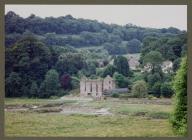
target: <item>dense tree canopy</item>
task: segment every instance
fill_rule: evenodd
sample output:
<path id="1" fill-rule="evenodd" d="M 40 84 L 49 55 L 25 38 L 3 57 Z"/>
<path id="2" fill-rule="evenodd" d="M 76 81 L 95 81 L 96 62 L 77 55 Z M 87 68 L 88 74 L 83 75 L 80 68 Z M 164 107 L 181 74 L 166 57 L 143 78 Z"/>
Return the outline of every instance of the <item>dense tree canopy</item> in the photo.
<path id="1" fill-rule="evenodd" d="M 129 68 L 129 66 L 127 58 L 122 56 L 117 56 L 116 58 L 115 56 L 114 63 L 115 68 L 116 66 L 117 72 L 118 72 L 123 75 L 126 76 L 128 76 L 130 71 Z"/>
<path id="2" fill-rule="evenodd" d="M 169 91 L 171 95 L 170 84 L 171 78 L 179 68 L 180 58 L 186 54 L 187 46 L 186 32 L 172 27 L 165 29 L 144 28 L 129 24 L 123 26 L 121 25 L 101 23 L 95 20 L 81 19 L 74 18 L 70 15 L 58 17 L 57 18 L 51 17 L 42 18 L 33 14 L 26 18 L 21 17 L 15 13 L 10 11 L 5 16 L 5 46 L 6 52 L 5 62 L 6 94 L 7 97 L 18 97 L 22 96 L 47 98 L 53 95 L 57 95 L 61 96 L 65 94 L 70 90 L 78 88 L 79 84 L 79 80 L 81 76 L 86 76 L 92 78 L 104 77 L 110 75 L 114 77 L 118 87 L 132 87 L 132 82 L 129 81 L 144 80 L 148 86 L 149 92 L 158 96 L 165 95 L 166 97 Z M 141 53 L 140 63 L 144 65 L 147 63 L 153 64 L 153 68 L 152 72 L 135 74 L 135 71 L 130 69 L 127 57 L 130 53 Z M 160 67 L 162 60 L 169 60 L 173 62 L 173 69 L 174 73 L 170 74 L 164 74 Z M 55 81 L 49 77 L 55 77 Z M 131 75 L 136 79 L 132 80 Z M 139 77 L 133 76 L 134 75 L 140 75 Z M 52 86 L 53 90 L 48 88 Z M 164 82 L 166 84 L 160 84 Z M 12 88 L 7 88 L 11 86 Z"/>

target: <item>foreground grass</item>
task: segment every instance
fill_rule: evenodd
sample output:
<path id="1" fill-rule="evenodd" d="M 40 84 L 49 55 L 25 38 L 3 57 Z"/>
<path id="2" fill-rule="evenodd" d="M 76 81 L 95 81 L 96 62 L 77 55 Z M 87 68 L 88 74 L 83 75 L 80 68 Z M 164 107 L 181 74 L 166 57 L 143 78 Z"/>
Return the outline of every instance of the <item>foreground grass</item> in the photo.
<path id="1" fill-rule="evenodd" d="M 138 103 L 132 103 L 133 99 L 129 100 L 116 100 L 108 99 L 110 100 L 92 101 L 82 102 L 78 101 L 66 100 L 61 101 L 57 100 L 37 99 L 24 99 L 14 98 L 12 99 L 5 99 L 5 106 L 24 105 L 32 105 L 36 104 L 51 107 L 54 105 L 58 106 L 61 102 L 63 106 L 67 105 L 68 106 L 87 107 L 95 109 L 105 108 L 109 108 L 109 111 L 113 114 L 112 116 L 90 115 L 79 115 L 75 114 L 69 115 L 65 115 L 61 113 L 42 113 L 34 112 L 26 111 L 28 112 L 12 111 L 5 111 L 5 135 L 8 136 L 70 136 L 75 137 L 87 136 L 104 137 L 108 136 L 113 137 L 125 137 L 129 136 L 144 137 L 162 137 L 175 136 L 172 131 L 169 121 L 169 115 L 173 108 L 172 105 L 146 104 L 140 103 L 144 100 L 138 98 Z"/>
<path id="2" fill-rule="evenodd" d="M 174 136 L 173 131 L 172 133 L 171 127 L 167 119 L 148 119 L 150 118 L 123 115 L 107 116 L 101 116 L 79 115 L 73 115 L 51 114 L 28 113 L 10 112 L 5 112 L 5 135 L 8 136 L 89 136 L 102 137 L 109 136 L 113 137 L 140 136 L 144 137 L 155 136 Z"/>
<path id="3" fill-rule="evenodd" d="M 53 99 L 38 99 L 37 97 L 37 99 L 21 98 L 5 98 L 5 105 L 42 105 L 53 104 L 64 103 L 68 103 L 66 104 L 70 103 L 74 103 L 77 101 L 68 100 L 64 101 L 60 101 Z"/>

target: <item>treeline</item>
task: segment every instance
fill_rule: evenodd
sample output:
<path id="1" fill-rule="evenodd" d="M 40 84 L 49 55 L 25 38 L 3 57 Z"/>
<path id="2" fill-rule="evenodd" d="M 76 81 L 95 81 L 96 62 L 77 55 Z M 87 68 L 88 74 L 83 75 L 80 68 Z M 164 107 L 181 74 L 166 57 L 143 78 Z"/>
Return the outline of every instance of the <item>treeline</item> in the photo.
<path id="1" fill-rule="evenodd" d="M 158 97 L 162 96 L 166 97 L 170 97 L 174 94 L 173 90 L 172 85 L 173 78 L 175 74 L 180 66 L 181 60 L 182 57 L 186 56 L 187 48 L 187 37 L 186 33 L 182 34 L 181 34 L 174 37 L 159 37 L 161 38 L 153 37 L 148 37 L 143 40 L 143 46 L 141 50 L 141 53 L 140 62 L 143 67 L 147 65 L 151 68 L 151 71 L 145 71 L 143 75 L 144 80 L 148 83 L 148 87 L 149 93 Z M 166 73 L 165 74 L 162 70 L 162 64 L 164 61 L 168 61 L 172 62 L 172 69 L 171 69 Z"/>
<path id="2" fill-rule="evenodd" d="M 6 72 L 6 97 L 18 97 L 22 96 L 33 97 L 39 97 L 46 98 L 54 95 L 57 96 L 64 95 L 70 90 L 77 87 L 79 83 L 79 79 L 72 76 L 77 74 L 79 70 L 84 69 L 84 71 L 88 71 L 87 69 L 88 65 L 82 55 L 71 48 L 63 48 L 65 47 L 55 49 L 55 48 L 45 46 L 41 41 L 32 36 L 28 36 L 14 44 L 14 46 L 10 48 L 6 48 L 5 66 Z"/>
<path id="3" fill-rule="evenodd" d="M 65 46 L 59 47 L 61 46 L 48 47 L 43 43 L 39 40 L 33 36 L 27 36 L 21 40 L 17 41 L 12 48 L 6 48 L 5 66 L 6 72 L 6 80 L 5 85 L 6 93 L 6 97 L 19 97 L 23 96 L 27 97 L 31 97 L 48 98 L 52 96 L 62 96 L 68 93 L 70 90 L 79 88 L 79 81 L 80 77 L 84 75 L 91 78 L 104 77 L 108 75 L 115 76 L 115 78 L 119 87 L 127 87 L 129 83 L 128 78 L 132 73 L 131 72 L 126 58 L 122 56 L 114 56 L 114 64 L 110 65 L 105 53 L 98 53 L 103 50 L 95 50 L 95 52 L 90 53 L 84 53 L 73 48 L 68 46 L 64 47 Z M 95 69 L 99 67 L 99 63 L 98 58 L 102 58 L 104 59 L 102 67 L 107 67 L 103 70 L 99 72 Z"/>
<path id="4" fill-rule="evenodd" d="M 172 37 L 177 36 L 184 33 L 184 31 L 181 31 L 175 28 L 171 27 L 167 29 L 163 28 L 164 29 L 158 29 L 138 27 L 131 24 L 126 24 L 128 25 L 123 26 L 112 24 L 101 23 L 95 20 L 82 19 L 78 19 L 74 18 L 70 15 L 65 16 L 56 18 L 52 17 L 41 18 L 37 16 L 33 15 L 26 18 L 23 18 L 11 11 L 5 15 L 5 29 L 6 35 L 5 42 L 6 46 L 11 46 L 19 39 L 29 34 L 33 34 L 37 37 L 48 46 L 56 45 L 63 46 L 72 46 L 76 48 L 96 46 L 102 46 L 111 54 L 116 55 L 114 54 L 136 53 L 140 52 L 142 47 L 143 41 L 146 37 L 154 37 L 158 38 L 161 37 Z"/>
<path id="5" fill-rule="evenodd" d="M 148 93 L 158 97 L 162 96 L 167 97 L 171 97 L 174 92 L 171 87 L 172 78 L 179 67 L 181 57 L 185 55 L 187 50 L 187 40 L 185 31 L 181 31 L 175 28 L 161 29 L 144 28 L 131 25 L 119 26 L 119 25 L 100 23 L 94 20 L 76 19 L 69 15 L 64 17 L 52 18 L 54 17 L 42 18 L 32 15 L 27 18 L 23 18 L 13 12 L 9 12 L 5 15 L 6 29 L 5 27 L 6 37 L 5 41 L 6 49 L 5 67 L 6 69 L 6 97 L 17 97 L 22 96 L 46 98 L 54 95 L 59 96 L 66 94 L 71 90 L 79 87 L 79 78 L 83 75 L 91 78 L 104 77 L 108 75 L 112 76 L 116 81 L 117 86 L 121 88 L 127 87 L 131 89 L 133 84 L 137 81 L 143 80 L 147 83 Z M 142 67 L 150 63 L 152 70 L 141 74 L 131 71 L 127 62 L 127 58 L 119 55 L 130 53 L 137 53 L 141 53 L 140 63 Z M 162 62 L 169 59 L 173 64 L 173 72 L 168 73 L 164 73 L 161 68 Z M 110 63 L 113 59 L 114 63 Z"/>

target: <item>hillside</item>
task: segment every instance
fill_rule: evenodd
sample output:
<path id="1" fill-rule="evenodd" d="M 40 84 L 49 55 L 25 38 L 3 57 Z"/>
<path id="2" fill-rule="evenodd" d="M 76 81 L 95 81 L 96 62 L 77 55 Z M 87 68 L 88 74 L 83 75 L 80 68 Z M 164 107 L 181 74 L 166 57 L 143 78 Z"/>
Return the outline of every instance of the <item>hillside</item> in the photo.
<path id="1" fill-rule="evenodd" d="M 70 15 L 58 17 L 50 17 L 42 18 L 32 14 L 26 18 L 21 17 L 10 10 L 5 16 L 5 28 L 6 66 L 6 97 L 21 96 L 46 98 L 52 96 L 62 96 L 68 94 L 71 90 L 79 88 L 79 81 L 82 76 L 85 76 L 91 78 L 106 77 L 107 75 L 116 78 L 117 86 L 121 88 L 130 88 L 133 86 L 135 79 L 145 80 L 148 84 L 147 76 L 134 71 L 137 67 L 145 65 L 144 59 L 148 54 L 149 52 L 158 53 L 162 61 L 168 60 L 173 63 L 174 72 L 178 69 L 181 57 L 185 55 L 187 46 L 186 31 L 182 31 L 173 27 L 160 29 L 139 27 L 131 24 L 128 24 L 123 26 L 112 24 L 101 23 L 96 20 L 82 19 L 75 18 Z M 169 76 L 164 76 L 159 70 L 156 74 L 158 78 L 159 82 L 167 81 L 170 82 Z M 52 89 L 46 89 L 52 76 L 55 78 L 54 92 L 49 84 L 48 86 Z M 9 86 L 17 87 L 17 89 L 8 89 Z M 151 86 L 149 90 L 153 90 Z"/>

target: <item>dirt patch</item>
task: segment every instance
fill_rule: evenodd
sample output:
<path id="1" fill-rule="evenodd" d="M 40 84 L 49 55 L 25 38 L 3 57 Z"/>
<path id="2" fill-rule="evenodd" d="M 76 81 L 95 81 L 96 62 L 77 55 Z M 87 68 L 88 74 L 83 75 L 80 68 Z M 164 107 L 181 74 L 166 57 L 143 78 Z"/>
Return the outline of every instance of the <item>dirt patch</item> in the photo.
<path id="1" fill-rule="evenodd" d="M 84 107 L 80 106 L 82 107 L 74 106 L 70 106 L 72 107 L 63 107 L 61 112 L 60 113 L 68 115 L 75 114 L 91 115 L 111 115 L 113 114 L 109 112 L 109 108 L 103 108 L 99 109 L 88 107 Z"/>
<path id="2" fill-rule="evenodd" d="M 44 113 L 57 112 L 61 112 L 62 110 L 62 108 L 58 107 L 50 107 L 48 108 L 41 108 L 33 109 L 32 111 L 40 113 Z"/>

